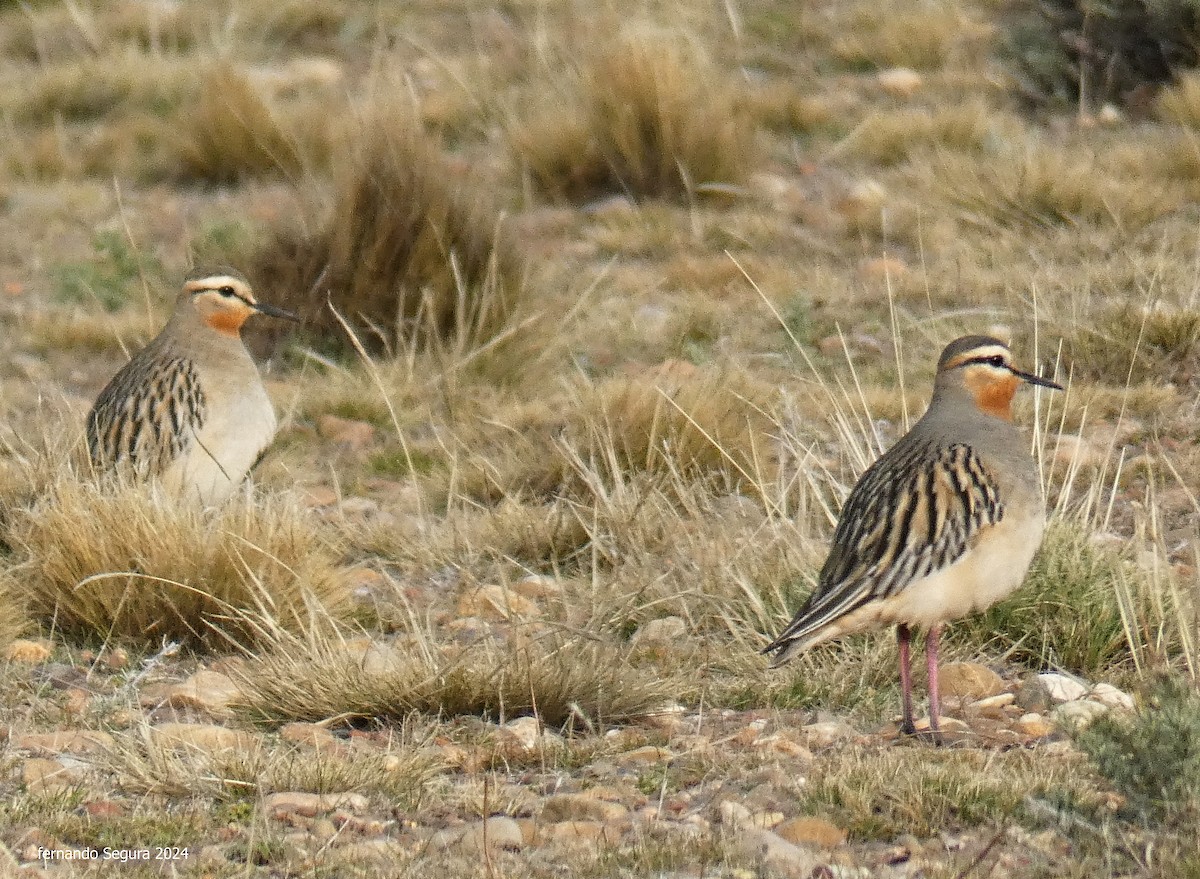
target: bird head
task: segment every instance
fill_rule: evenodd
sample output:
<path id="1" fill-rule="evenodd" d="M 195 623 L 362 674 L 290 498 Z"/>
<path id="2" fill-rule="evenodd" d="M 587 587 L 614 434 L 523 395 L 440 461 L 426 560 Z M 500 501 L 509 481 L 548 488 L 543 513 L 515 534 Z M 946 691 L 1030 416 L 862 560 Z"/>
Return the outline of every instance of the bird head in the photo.
<path id="1" fill-rule="evenodd" d="M 204 324 L 222 334 L 239 338 L 241 328 L 248 318 L 257 313 L 296 321 L 297 316 L 288 311 L 257 301 L 247 280 L 229 269 L 214 273 L 200 273 L 189 276 L 180 295 L 178 306 L 191 308 Z"/>
<path id="2" fill-rule="evenodd" d="M 959 389 L 968 392 L 978 408 L 985 413 L 1006 420 L 1012 420 L 1011 404 L 1017 388 L 1023 383 L 1061 390 L 1061 386 L 1053 381 L 1018 369 L 1013 365 L 1011 352 L 1008 346 L 996 338 L 987 336 L 964 336 L 950 343 L 943 351 L 938 362 L 935 395 Z"/>

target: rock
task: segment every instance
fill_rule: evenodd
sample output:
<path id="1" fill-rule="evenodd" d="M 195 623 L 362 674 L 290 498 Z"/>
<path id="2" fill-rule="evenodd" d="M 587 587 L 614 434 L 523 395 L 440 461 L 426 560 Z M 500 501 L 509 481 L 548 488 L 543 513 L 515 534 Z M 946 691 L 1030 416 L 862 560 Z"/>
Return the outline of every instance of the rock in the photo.
<path id="1" fill-rule="evenodd" d="M 1052 704 L 1049 692 L 1038 675 L 1029 675 L 1017 686 L 1016 695 L 1016 703 L 1028 712 L 1046 712 Z"/>
<path id="2" fill-rule="evenodd" d="M 577 794 L 558 794 L 548 797 L 544 802 L 540 817 L 542 823 L 556 823 L 566 821 L 582 821 L 611 822 L 628 817 L 628 809 L 620 803 L 603 800 L 585 792 Z"/>
<path id="3" fill-rule="evenodd" d="M 16 749 L 54 755 L 63 753 L 86 754 L 110 751 L 116 745 L 113 736 L 105 732 L 89 730 L 60 730 L 55 732 L 43 733 L 30 733 L 19 736 L 12 743 Z"/>
<path id="4" fill-rule="evenodd" d="M 1044 717 L 1040 714 L 1031 712 L 1023 715 L 1015 721 L 1014 728 L 1024 735 L 1034 738 L 1039 738 L 1049 735 L 1054 729 L 1053 725 Z"/>
<path id="5" fill-rule="evenodd" d="M 844 721 L 835 720 L 833 721 L 821 721 L 805 725 L 799 731 L 804 740 L 805 745 L 812 750 L 819 750 L 837 742 L 858 738 L 858 731 Z"/>
<path id="6" fill-rule="evenodd" d="M 876 78 L 879 85 L 884 92 L 893 97 L 906 99 L 912 97 L 921 86 L 923 81 L 921 75 L 912 69 L 905 67 L 897 67 L 880 71 Z"/>
<path id="7" fill-rule="evenodd" d="M 45 794 L 60 792 L 73 787 L 82 782 L 86 774 L 86 766 L 77 762 L 65 763 L 57 759 L 31 758 L 23 762 L 21 775 L 22 783 L 30 793 Z"/>
<path id="8" fill-rule="evenodd" d="M 806 848 L 789 842 L 770 830 L 750 827 L 741 831 L 736 842 L 737 848 L 747 857 L 764 866 L 785 876 L 808 878 L 821 873 L 815 873 L 823 864 Z"/>
<path id="9" fill-rule="evenodd" d="M 789 843 L 810 845 L 825 848 L 832 848 L 843 844 L 846 840 L 846 831 L 821 817 L 803 816 L 786 821 L 775 828 L 774 832 Z"/>
<path id="10" fill-rule="evenodd" d="M 1088 687 L 1075 678 L 1063 674 L 1053 673 L 1043 673 L 1038 675 L 1039 680 L 1045 688 L 1053 703 L 1063 703 L 1070 702 L 1084 698 L 1088 691 Z"/>
<path id="11" fill-rule="evenodd" d="M 672 751 L 659 747 L 647 745 L 623 753 L 615 757 L 615 762 L 619 765 L 628 767 L 647 766 L 660 763 L 664 763 L 673 757 Z"/>
<path id="12" fill-rule="evenodd" d="M 669 646 L 683 642 L 688 629 L 686 623 L 682 618 L 675 616 L 668 616 L 647 621 L 637 628 L 631 639 L 631 647 L 664 646 Z"/>
<path id="13" fill-rule="evenodd" d="M 524 596 L 501 585 L 491 584 L 469 591 L 459 599 L 455 612 L 462 617 L 477 617 L 484 620 L 501 621 L 538 615 L 539 611 L 537 604 Z"/>
<path id="14" fill-rule="evenodd" d="M 354 813 L 361 813 L 369 807 L 368 798 L 361 794 L 350 792 L 319 794 L 307 792 L 292 791 L 272 793 L 263 798 L 263 808 L 267 815 L 277 819 L 298 816 L 309 818 L 336 810 L 343 810 Z"/>
<path id="15" fill-rule="evenodd" d="M 530 575 L 518 581 L 512 585 L 512 591 L 526 598 L 535 600 L 560 597 L 563 591 L 562 585 L 555 577 L 536 575 Z"/>
<path id="16" fill-rule="evenodd" d="M 525 752 L 532 752 L 539 748 L 555 748 L 564 744 L 563 739 L 558 735 L 545 729 L 536 717 L 521 717 L 508 722 L 500 727 L 501 736 Z"/>
<path id="17" fill-rule="evenodd" d="M 21 639 L 15 639 L 3 648 L 2 658 L 10 662 L 26 664 L 38 664 L 48 661 L 52 654 L 52 646 L 50 642 Z"/>
<path id="18" fill-rule="evenodd" d="M 237 684 L 227 675 L 217 672 L 201 669 L 182 682 L 174 685 L 167 691 L 165 701 L 173 707 L 187 707 L 199 709 L 217 716 L 228 716 L 229 706 L 243 695 Z"/>
<path id="19" fill-rule="evenodd" d="M 279 731 L 280 736 L 284 741 L 321 750 L 334 749 L 342 744 L 328 729 L 313 723 L 292 722 L 284 725 Z"/>
<path id="20" fill-rule="evenodd" d="M 752 826 L 752 814 L 751 810 L 739 802 L 731 800 L 722 800 L 718 806 L 718 815 L 721 824 L 728 827 L 741 828 Z"/>
<path id="21" fill-rule="evenodd" d="M 1097 683 L 1087 695 L 1088 700 L 1099 703 L 1113 709 L 1131 712 L 1135 709 L 1135 702 L 1132 696 L 1108 683 Z"/>
<path id="22" fill-rule="evenodd" d="M 965 732 L 970 730 L 969 725 L 960 719 L 943 715 L 939 718 L 941 732 Z M 928 731 L 930 728 L 930 718 L 927 716 L 914 720 L 914 727 L 919 731 Z"/>
<path id="23" fill-rule="evenodd" d="M 952 662 L 940 667 L 939 681 L 942 697 L 968 699 L 973 701 L 995 696 L 1006 691 L 1005 683 L 997 673 L 983 665 L 972 662 Z"/>
<path id="24" fill-rule="evenodd" d="M 315 485 L 302 488 L 301 500 L 309 509 L 319 509 L 335 505 L 339 499 L 339 493 L 330 487 L 323 485 Z"/>
<path id="25" fill-rule="evenodd" d="M 1109 707 L 1100 703 L 1087 700 L 1077 700 L 1060 704 L 1053 711 L 1051 716 L 1056 725 L 1070 731 L 1078 731 L 1087 727 L 1099 717 L 1109 712 Z"/>
<path id="26" fill-rule="evenodd" d="M 152 741 L 161 747 L 177 750 L 186 749 L 211 752 L 227 750 L 247 751 L 255 746 L 255 739 L 250 734 L 223 726 L 210 724 L 176 723 L 163 723 L 149 728 Z"/>
<path id="27" fill-rule="evenodd" d="M 1055 463 L 1068 467 L 1073 465 L 1083 468 L 1093 468 L 1101 466 L 1104 462 L 1106 457 L 1105 450 L 1099 447 L 1091 441 L 1079 435 L 1061 434 L 1055 438 L 1052 456 Z"/>
<path id="28" fill-rule="evenodd" d="M 814 756 L 811 750 L 782 734 L 770 734 L 765 736 L 760 736 L 753 741 L 752 747 L 757 750 L 766 751 L 797 760 L 812 761 Z"/>
<path id="29" fill-rule="evenodd" d="M 1007 716 L 1004 710 L 1015 703 L 1016 697 L 1012 692 L 1003 692 L 996 695 L 977 700 L 971 704 L 972 710 L 989 717 L 1000 718 Z"/>
<path id="30" fill-rule="evenodd" d="M 604 823 L 592 820 L 572 820 L 550 824 L 542 828 L 542 839 L 563 842 L 578 841 L 601 842 L 611 845 L 616 844 L 624 834 L 629 826 L 627 822 Z"/>
<path id="31" fill-rule="evenodd" d="M 467 852 L 478 853 L 493 849 L 520 850 L 525 844 L 520 825 L 514 819 L 504 816 L 494 816 L 462 827 L 452 828 L 434 833 L 429 842 L 431 848 L 438 849 L 459 848 Z"/>
<path id="32" fill-rule="evenodd" d="M 374 426 L 366 422 L 341 418 L 327 413 L 319 418 L 317 424 L 317 432 L 323 438 L 333 441 L 350 449 L 356 451 L 369 447 L 374 443 L 376 430 Z"/>

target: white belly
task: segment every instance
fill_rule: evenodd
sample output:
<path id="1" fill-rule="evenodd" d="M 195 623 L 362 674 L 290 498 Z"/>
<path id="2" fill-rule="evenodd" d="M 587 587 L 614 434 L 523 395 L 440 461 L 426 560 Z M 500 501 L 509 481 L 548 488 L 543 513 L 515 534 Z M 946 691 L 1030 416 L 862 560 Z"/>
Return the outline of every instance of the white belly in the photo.
<path id="1" fill-rule="evenodd" d="M 948 567 L 912 583 L 899 593 L 879 603 L 879 620 L 886 623 L 902 623 L 918 626 L 929 626 L 980 611 L 1007 597 L 1022 584 L 1034 555 L 1041 542 L 1045 524 L 1044 516 L 1039 515 L 1015 524 L 1005 520 L 997 524 L 965 555 Z"/>
<path id="2" fill-rule="evenodd" d="M 161 478 L 166 489 L 184 499 L 198 499 L 205 507 L 222 503 L 236 490 L 276 433 L 277 423 L 273 407 L 260 383 L 242 391 L 237 400 L 228 400 L 210 407 L 205 424 L 195 435 L 189 449 L 166 469 Z"/>

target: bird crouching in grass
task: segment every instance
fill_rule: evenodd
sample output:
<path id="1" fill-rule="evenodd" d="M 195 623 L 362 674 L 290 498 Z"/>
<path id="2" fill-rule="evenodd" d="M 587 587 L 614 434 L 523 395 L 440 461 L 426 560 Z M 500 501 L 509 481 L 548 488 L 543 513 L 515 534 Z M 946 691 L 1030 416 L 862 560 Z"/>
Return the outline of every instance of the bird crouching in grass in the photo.
<path id="1" fill-rule="evenodd" d="M 171 495 L 210 506 L 221 503 L 236 490 L 271 441 L 277 429 L 276 416 L 256 366 L 242 340 L 240 330 L 247 319 L 257 313 L 296 321 L 292 313 L 257 301 L 246 278 L 230 270 L 189 274 L 177 299 L 174 312 L 162 331 L 115 375 L 99 395 L 88 416 L 86 429 L 89 452 L 94 466 L 157 482 Z"/>
<path id="2" fill-rule="evenodd" d="M 944 623 L 983 610 L 1008 596 L 1021 585 L 1043 536 L 1046 512 L 1040 483 L 1028 441 L 1012 420 L 1011 403 L 1021 383 L 1062 390 L 1057 383 L 1014 368 L 1009 346 L 989 336 L 964 336 L 948 344 L 939 358 L 931 404 L 918 423 L 862 474 L 842 508 L 829 554 L 815 588 L 786 629 L 762 651 L 774 655 L 773 667 L 820 643 L 883 625 L 897 626 L 903 718 L 900 732 L 915 735 L 909 644 L 913 628 L 926 628 L 930 731 L 939 740 L 938 643 Z"/>

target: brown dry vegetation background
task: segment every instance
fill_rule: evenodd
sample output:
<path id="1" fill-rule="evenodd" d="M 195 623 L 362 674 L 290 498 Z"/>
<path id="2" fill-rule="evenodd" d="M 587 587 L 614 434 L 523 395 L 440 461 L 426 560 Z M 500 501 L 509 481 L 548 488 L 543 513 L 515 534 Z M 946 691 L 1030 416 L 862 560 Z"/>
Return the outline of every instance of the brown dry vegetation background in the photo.
<path id="1" fill-rule="evenodd" d="M 1189 2 L 1097 3 L 910 0 L 803 2 L 164 2 L 38 1 L 0 6 L 0 646 L 0 873 L 42 847 L 188 845 L 180 875 L 809 876 L 808 862 L 756 848 L 760 828 L 811 815 L 847 838 L 811 840 L 825 876 L 1199 876 L 1200 761 L 1198 527 L 1200 291 L 1200 13 Z M 840 503 L 858 473 L 922 411 L 940 346 L 966 331 L 1003 335 L 1024 367 L 1056 372 L 1067 393 L 1023 397 L 1017 406 L 1041 465 L 1053 523 L 1026 588 L 987 615 L 954 626 L 948 658 L 992 665 L 1012 691 L 1053 670 L 1134 693 L 1139 710 L 1075 736 L 1062 724 L 1031 736 L 965 712 L 966 733 L 947 749 L 895 742 L 895 649 L 888 633 L 821 650 L 773 673 L 757 653 L 814 583 Z M 250 494 L 207 516 L 91 484 L 78 455 L 84 413 L 109 376 L 160 328 L 183 274 L 194 264 L 232 264 L 248 275 L 261 299 L 302 313 L 303 329 L 258 325 L 248 333 L 283 423 Z M 516 839 L 488 839 L 488 815 L 526 822 Z M 198 673 L 229 688 L 212 697 L 179 690 Z M 275 808 L 294 792 L 334 796 L 317 807 Z M 592 803 L 550 819 L 558 791 Z M 108 868 L 158 876 L 158 865 Z M 36 735 L 69 729 L 69 744 Z"/>

